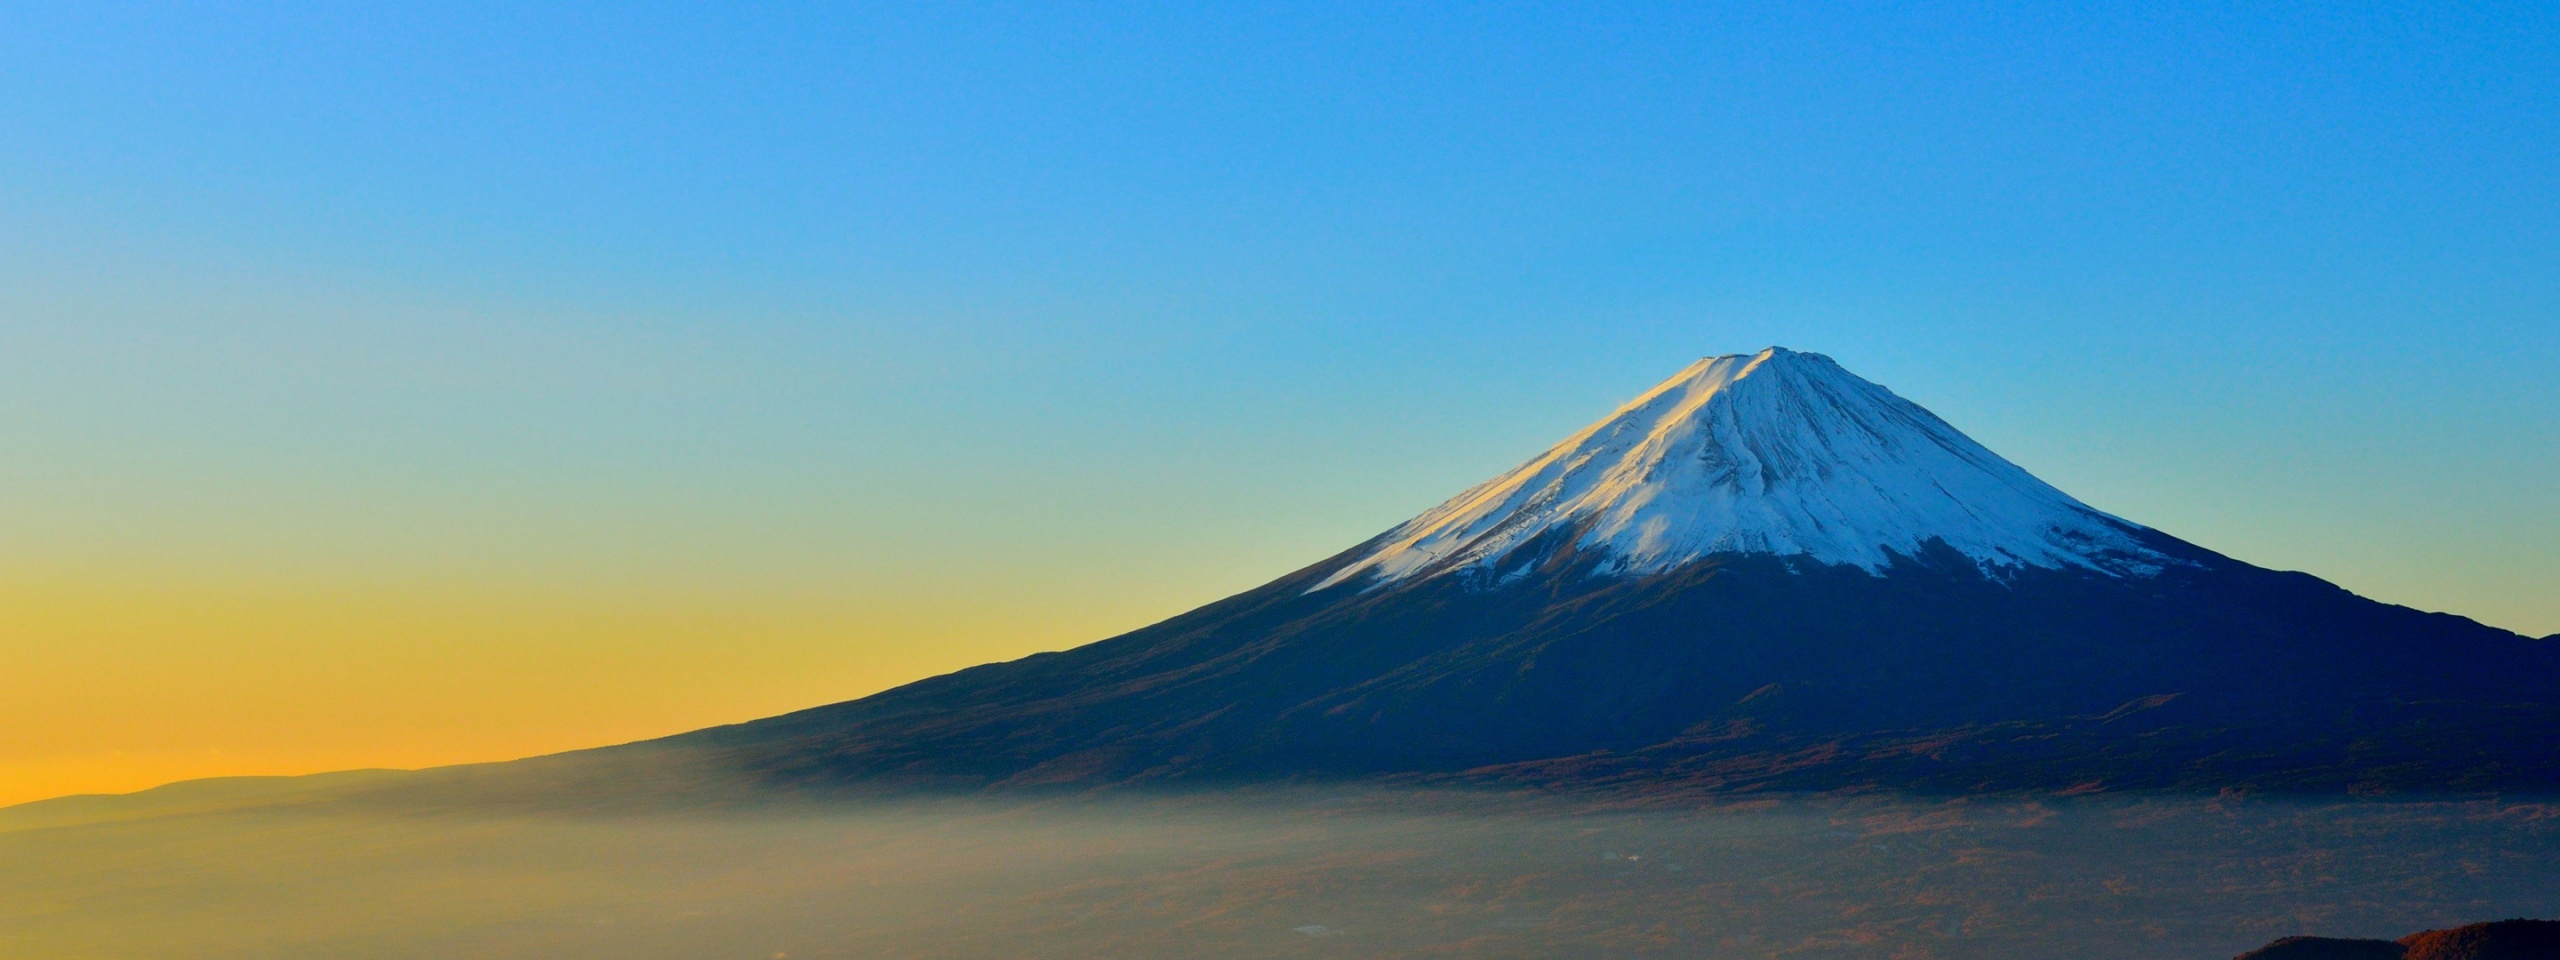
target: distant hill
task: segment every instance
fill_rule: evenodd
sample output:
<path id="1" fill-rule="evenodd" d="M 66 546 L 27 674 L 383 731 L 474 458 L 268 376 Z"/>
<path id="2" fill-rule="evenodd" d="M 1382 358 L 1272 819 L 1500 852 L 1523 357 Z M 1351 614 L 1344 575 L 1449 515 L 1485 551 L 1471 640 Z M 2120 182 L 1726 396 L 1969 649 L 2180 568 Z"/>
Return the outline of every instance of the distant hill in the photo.
<path id="1" fill-rule="evenodd" d="M 2553 960 L 2560 957 L 2560 921 L 2512 919 L 2412 934 L 2397 941 L 2308 937 L 2288 937 L 2240 955 L 2234 960 Z"/>

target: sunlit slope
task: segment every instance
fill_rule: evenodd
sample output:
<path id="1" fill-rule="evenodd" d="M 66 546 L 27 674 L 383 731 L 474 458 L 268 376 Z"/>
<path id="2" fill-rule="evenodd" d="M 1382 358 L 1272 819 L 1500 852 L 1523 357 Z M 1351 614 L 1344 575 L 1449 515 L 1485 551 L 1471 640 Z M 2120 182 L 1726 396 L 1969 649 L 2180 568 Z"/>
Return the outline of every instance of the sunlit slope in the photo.
<path id="1" fill-rule="evenodd" d="M 2140 542 L 2137 527 L 2089 507 L 1997 455 L 1916 404 L 1845 370 L 1828 357 L 1772 347 L 1757 354 L 1704 358 L 1513 471 L 1479 485 L 1387 533 L 1381 543 L 1319 583 L 1320 588 L 1354 580 L 1371 586 L 1413 577 L 1457 575 L 1480 579 L 1522 576 L 1550 553 L 1531 545 L 1552 537 L 1604 556 L 1594 570 L 1604 575 L 1666 572 L 1710 556 L 1743 554 L 1787 557 L 1878 572 L 1935 544 L 1995 573 L 2024 568 L 2084 569 L 2142 575 L 2174 561 Z"/>

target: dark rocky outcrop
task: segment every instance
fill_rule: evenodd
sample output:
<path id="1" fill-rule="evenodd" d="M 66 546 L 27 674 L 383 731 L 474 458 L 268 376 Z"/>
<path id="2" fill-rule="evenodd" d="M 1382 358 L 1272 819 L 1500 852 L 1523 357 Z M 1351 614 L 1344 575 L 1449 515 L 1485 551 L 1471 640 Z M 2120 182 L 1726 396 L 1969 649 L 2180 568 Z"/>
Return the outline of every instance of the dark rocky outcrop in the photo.
<path id="1" fill-rule="evenodd" d="M 2304 936 L 2286 937 L 2238 956 L 2234 960 L 2560 960 L 2560 921 L 2511 919 L 2415 933 L 2399 940 L 2345 939 Z"/>
<path id="2" fill-rule="evenodd" d="M 2405 960 L 2560 960 L 2560 921 L 2511 919 L 2412 934 L 2399 942 L 2406 947 Z"/>

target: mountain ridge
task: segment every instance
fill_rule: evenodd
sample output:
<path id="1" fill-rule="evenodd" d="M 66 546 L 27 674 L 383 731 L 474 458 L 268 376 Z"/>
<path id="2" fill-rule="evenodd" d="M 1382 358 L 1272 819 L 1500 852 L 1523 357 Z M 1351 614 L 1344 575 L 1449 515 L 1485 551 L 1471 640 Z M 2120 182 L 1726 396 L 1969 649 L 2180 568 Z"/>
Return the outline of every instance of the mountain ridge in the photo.
<path id="1" fill-rule="evenodd" d="M 1817 355 L 1774 349 L 1702 359 L 1528 462 L 1333 557 L 1163 622 L 1081 647 L 962 670 L 856 700 L 634 746 L 684 756 L 775 789 L 1089 790 L 1305 779 L 1372 779 L 1628 791 L 2108 789 L 2406 791 L 2560 787 L 2560 671 L 2560 647 L 2457 617 L 2373 602 L 2306 574 L 2263 570 L 2087 506 L 2018 469 L 1925 410 Z"/>
<path id="2" fill-rule="evenodd" d="M 2086 506 L 1981 447 L 1929 412 L 1814 355 L 1775 349 L 1703 360 L 1529 462 L 1382 534 L 1253 589 L 1097 643 L 939 675 L 851 701 L 634 744 L 537 759 L 456 776 L 482 785 L 527 772 L 592 793 L 682 793 L 720 782 L 767 794 L 1090 791 L 1354 779 L 1661 795 L 1768 790 L 2088 792 L 2094 790 L 2425 792 L 2560 788 L 2560 643 L 2366 599 L 2307 574 L 2265 570 Z"/>

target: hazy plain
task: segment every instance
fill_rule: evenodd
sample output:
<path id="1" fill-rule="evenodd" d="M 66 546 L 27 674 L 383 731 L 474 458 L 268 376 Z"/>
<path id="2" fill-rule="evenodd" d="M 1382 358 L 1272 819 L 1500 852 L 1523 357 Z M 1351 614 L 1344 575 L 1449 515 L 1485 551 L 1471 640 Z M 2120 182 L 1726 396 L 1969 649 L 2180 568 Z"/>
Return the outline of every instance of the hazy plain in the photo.
<path id="1" fill-rule="evenodd" d="M 2384 935 L 2509 915 L 2560 916 L 2560 803 L 2515 800 L 2373 801 L 2099 797 L 1946 801 L 1822 798 L 1642 804 L 1418 791 L 1312 789 L 1097 800 L 883 802 L 622 814 L 405 809 L 348 799 L 349 776 L 331 793 L 294 781 L 235 781 L 143 798 L 62 802 L 0 812 L 0 954 L 13 958 L 454 958 L 1546 957 L 2223 958 L 2283 934 Z"/>

